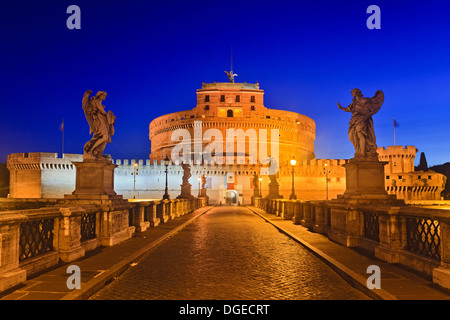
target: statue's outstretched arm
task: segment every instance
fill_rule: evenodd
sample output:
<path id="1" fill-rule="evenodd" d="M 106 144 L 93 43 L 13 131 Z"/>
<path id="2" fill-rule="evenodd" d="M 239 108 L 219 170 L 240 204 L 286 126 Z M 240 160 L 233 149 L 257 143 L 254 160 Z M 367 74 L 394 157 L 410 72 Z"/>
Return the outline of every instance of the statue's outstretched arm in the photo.
<path id="1" fill-rule="evenodd" d="M 337 104 L 339 109 L 340 109 L 347 112 L 351 112 L 350 108 L 349 110 L 350 105 L 347 107 L 342 107 L 339 102 Z"/>

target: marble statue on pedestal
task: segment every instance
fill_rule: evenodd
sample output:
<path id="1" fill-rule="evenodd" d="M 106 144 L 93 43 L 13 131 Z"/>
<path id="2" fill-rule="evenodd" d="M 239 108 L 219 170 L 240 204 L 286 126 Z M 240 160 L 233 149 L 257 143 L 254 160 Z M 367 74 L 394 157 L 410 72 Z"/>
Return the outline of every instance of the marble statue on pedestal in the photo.
<path id="1" fill-rule="evenodd" d="M 349 138 L 355 149 L 354 157 L 357 159 L 377 161 L 378 159 L 376 140 L 372 116 L 378 112 L 384 101 L 384 93 L 380 90 L 376 91 L 375 96 L 371 98 L 364 97 L 359 89 L 352 89 L 351 92 L 353 99 L 352 103 L 347 107 L 342 107 L 338 101 L 338 106 L 341 110 L 352 113 L 348 131 Z"/>
<path id="2" fill-rule="evenodd" d="M 182 163 L 181 165 L 183 169 L 183 173 L 181 189 L 181 194 L 176 198 L 188 198 L 188 199 L 193 197 L 191 194 L 191 184 L 189 183 L 189 179 L 192 175 L 191 174 L 190 164 Z"/>

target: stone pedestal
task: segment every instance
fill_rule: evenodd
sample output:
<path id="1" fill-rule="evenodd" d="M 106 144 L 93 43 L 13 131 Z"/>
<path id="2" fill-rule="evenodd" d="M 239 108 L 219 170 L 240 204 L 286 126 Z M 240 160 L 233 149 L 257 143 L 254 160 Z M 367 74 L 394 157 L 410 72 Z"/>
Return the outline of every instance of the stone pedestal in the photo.
<path id="1" fill-rule="evenodd" d="M 350 159 L 348 163 L 344 165 L 346 172 L 346 190 L 343 195 L 338 195 L 337 199 L 333 199 L 329 203 L 331 211 L 331 228 L 327 236 L 332 240 L 349 247 L 357 247 L 359 244 L 359 240 L 363 235 L 363 231 L 361 227 L 364 222 L 363 217 L 363 213 L 359 208 L 359 204 L 368 205 L 374 205 L 399 206 L 404 205 L 404 201 L 397 199 L 395 195 L 388 195 L 385 189 L 385 179 L 384 166 L 389 162 L 382 162 L 375 159 Z"/>
<path id="2" fill-rule="evenodd" d="M 364 161 L 352 159 L 345 165 L 346 173 L 346 190 L 344 194 L 345 197 L 359 197 L 363 196 L 365 197 L 370 196 L 374 198 L 387 196 L 387 192 L 385 190 L 384 166 L 389 162 L 371 161 Z"/>
<path id="3" fill-rule="evenodd" d="M 264 198 L 269 199 L 282 199 L 283 197 L 283 196 L 279 194 L 279 185 L 276 179 L 271 179 L 271 181 L 268 186 L 269 186 L 269 194 Z"/>
<path id="4" fill-rule="evenodd" d="M 71 194 L 64 197 L 66 205 L 87 205 L 93 208 L 97 208 L 99 215 L 99 222 L 101 225 L 97 238 L 102 246 L 112 246 L 130 238 L 135 231 L 135 226 L 129 226 L 129 218 L 131 206 L 121 195 L 117 195 L 114 189 L 114 170 L 117 166 L 107 159 L 93 160 L 84 158 L 83 162 L 72 162 L 76 167 L 76 182 L 75 191 Z"/>
<path id="5" fill-rule="evenodd" d="M 397 200 L 396 195 L 388 195 L 385 189 L 385 179 L 384 166 L 389 162 L 383 162 L 376 160 L 365 160 L 351 159 L 347 164 L 343 165 L 346 170 L 346 190 L 343 195 L 338 195 L 337 200 L 332 202 L 359 203 L 379 203 L 395 205 L 405 204 L 403 200 Z"/>
<path id="6" fill-rule="evenodd" d="M 106 199 L 104 198 L 122 199 L 122 196 L 117 195 L 114 189 L 114 169 L 118 166 L 107 160 L 85 160 L 82 162 L 73 162 L 76 168 L 76 184 L 75 191 L 70 195 L 65 195 L 65 199 L 81 199 L 97 198 Z"/>
<path id="7" fill-rule="evenodd" d="M 181 187 L 181 194 L 176 198 L 179 199 L 190 199 L 194 198 L 191 193 L 191 184 L 189 183 L 185 184 L 182 184 Z"/>

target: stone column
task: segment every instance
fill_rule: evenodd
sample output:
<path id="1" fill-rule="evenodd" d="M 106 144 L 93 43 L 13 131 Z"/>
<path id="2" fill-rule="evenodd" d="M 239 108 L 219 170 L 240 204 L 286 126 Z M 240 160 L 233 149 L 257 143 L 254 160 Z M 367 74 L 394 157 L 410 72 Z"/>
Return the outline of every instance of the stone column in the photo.
<path id="1" fill-rule="evenodd" d="M 22 214 L 2 213 L 2 217 L 4 220 L 0 226 L 0 292 L 8 289 L 26 281 L 27 274 L 26 270 L 19 268 L 19 252 L 20 222 L 25 218 Z"/>
<path id="2" fill-rule="evenodd" d="M 145 212 L 146 208 L 149 204 L 149 202 L 135 202 L 131 204 L 134 206 L 132 207 L 133 213 L 133 224 L 136 228 L 137 233 L 138 232 L 142 232 L 146 230 L 150 227 L 150 221 L 145 221 Z"/>
<path id="3" fill-rule="evenodd" d="M 398 213 L 399 213 L 400 207 L 391 207 L 385 211 L 379 212 L 378 220 L 379 224 L 379 236 L 380 242 L 379 246 L 374 249 L 374 255 L 378 258 L 384 261 L 391 263 L 400 263 L 400 251 L 403 249 L 404 245 L 402 242 L 402 226 L 405 226 L 405 223 L 401 223 Z"/>
<path id="4" fill-rule="evenodd" d="M 147 211 L 147 216 L 151 227 L 157 227 L 160 223 L 160 219 L 157 215 L 157 203 L 154 201 L 152 201 L 148 204 L 150 205 L 146 207 Z"/>
<path id="5" fill-rule="evenodd" d="M 305 227 L 305 228 L 312 229 L 313 225 L 312 215 L 313 213 L 313 209 L 311 204 L 309 201 L 305 201 L 303 205 L 303 218 L 301 222 L 301 225 Z"/>
<path id="6" fill-rule="evenodd" d="M 359 243 L 359 237 L 362 236 L 363 230 L 363 225 L 362 212 L 355 207 L 351 206 L 340 206 L 332 205 L 331 208 L 331 227 L 328 233 L 328 237 L 332 240 L 343 245 L 350 247 L 357 247 Z"/>
<path id="7" fill-rule="evenodd" d="M 135 230 L 135 226 L 129 226 L 129 206 L 122 207 L 120 206 L 116 207 L 112 206 L 102 206 L 101 210 L 101 229 L 100 227 L 101 233 L 100 237 L 101 245 L 106 246 L 112 246 L 119 243 L 123 241 L 131 238 Z"/>
<path id="8" fill-rule="evenodd" d="M 85 248 L 81 246 L 81 215 L 87 212 L 81 208 L 75 208 L 60 208 L 61 216 L 59 220 L 59 225 L 57 238 L 58 238 L 58 250 L 60 258 L 63 262 L 69 262 L 77 260 L 85 255 Z"/>
<path id="9" fill-rule="evenodd" d="M 294 224 L 298 225 L 299 223 L 300 225 L 303 218 L 303 202 L 296 200 L 294 203 L 294 208 L 292 220 Z"/>
<path id="10" fill-rule="evenodd" d="M 325 214 L 326 216 L 326 208 L 324 204 L 322 203 L 313 203 L 314 209 L 314 213 L 315 217 L 314 219 L 315 223 L 313 225 L 313 231 L 316 232 L 321 233 L 325 233 L 326 219 Z"/>
<path id="11" fill-rule="evenodd" d="M 440 217 L 439 220 L 440 227 L 441 245 L 441 249 L 440 253 L 441 257 L 441 262 L 439 267 L 433 269 L 433 282 L 445 288 L 450 289 L 450 217 Z"/>

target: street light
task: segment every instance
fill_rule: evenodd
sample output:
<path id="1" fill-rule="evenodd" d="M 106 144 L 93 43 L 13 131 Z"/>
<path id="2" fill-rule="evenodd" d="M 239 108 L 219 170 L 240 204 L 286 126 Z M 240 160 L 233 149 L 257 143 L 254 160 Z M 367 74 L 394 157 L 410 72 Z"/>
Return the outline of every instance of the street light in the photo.
<path id="1" fill-rule="evenodd" d="M 328 165 L 328 163 L 325 163 L 324 166 L 325 166 L 324 171 L 325 176 L 326 174 L 326 200 L 328 200 L 328 173 L 330 173 L 330 172 L 327 167 Z"/>
<path id="2" fill-rule="evenodd" d="M 297 199 L 296 195 L 295 195 L 294 178 L 294 169 L 296 164 L 296 160 L 295 159 L 289 160 L 292 167 L 292 192 L 289 198 L 291 200 L 293 200 Z"/>
<path id="3" fill-rule="evenodd" d="M 135 160 L 133 173 L 130 174 L 134 176 L 134 182 L 133 195 L 133 199 L 137 198 L 136 197 L 136 175 L 138 175 L 138 171 L 139 171 L 137 162 Z"/>
<path id="4" fill-rule="evenodd" d="M 200 176 L 198 179 L 199 183 L 199 188 L 197 189 L 199 189 L 198 193 L 198 197 L 202 196 L 201 195 L 201 185 L 200 185 L 202 180 Z"/>
<path id="5" fill-rule="evenodd" d="M 164 164 L 166 167 L 165 173 L 166 173 L 165 191 L 165 194 L 163 196 L 163 200 L 169 200 L 170 198 L 168 191 L 168 166 L 170 162 L 169 158 L 166 155 L 166 158 L 164 160 Z"/>
<path id="6" fill-rule="evenodd" d="M 260 194 L 259 196 L 262 197 L 262 179 L 260 176 L 259 180 L 260 186 L 259 190 Z"/>

